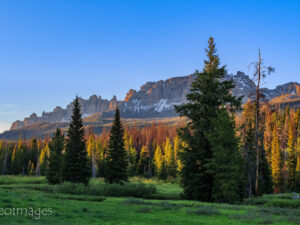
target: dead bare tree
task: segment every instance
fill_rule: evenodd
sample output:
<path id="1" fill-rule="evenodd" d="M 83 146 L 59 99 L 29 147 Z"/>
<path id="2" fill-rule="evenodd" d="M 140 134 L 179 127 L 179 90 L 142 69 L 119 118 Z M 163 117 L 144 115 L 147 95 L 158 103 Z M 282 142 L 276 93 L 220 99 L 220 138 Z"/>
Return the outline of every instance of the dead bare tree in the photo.
<path id="1" fill-rule="evenodd" d="M 256 81 L 256 88 L 255 109 L 255 137 L 254 144 L 256 155 L 256 169 L 255 190 L 255 195 L 258 196 L 259 194 L 259 155 L 260 157 L 258 143 L 259 137 L 260 109 L 260 101 L 262 97 L 261 87 L 261 83 L 264 78 L 268 75 L 273 72 L 275 72 L 274 68 L 270 66 L 265 66 L 263 61 L 264 61 L 262 57 L 261 56 L 261 52 L 259 48 L 258 53 L 258 61 L 256 61 L 250 64 L 249 67 L 252 67 L 254 70 L 253 76 Z"/>

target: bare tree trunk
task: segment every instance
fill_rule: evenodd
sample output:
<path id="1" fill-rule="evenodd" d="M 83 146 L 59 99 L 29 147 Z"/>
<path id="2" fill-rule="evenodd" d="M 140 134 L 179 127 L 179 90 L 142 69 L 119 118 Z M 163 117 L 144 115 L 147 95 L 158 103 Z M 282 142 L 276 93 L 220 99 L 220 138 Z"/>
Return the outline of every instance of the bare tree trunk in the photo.
<path id="1" fill-rule="evenodd" d="M 261 71 L 261 60 L 260 51 L 259 49 L 259 53 L 258 70 L 258 78 L 257 82 L 256 99 L 256 107 L 255 128 L 255 142 L 256 160 L 256 170 L 255 189 L 255 195 L 258 196 L 259 194 L 259 150 L 258 145 L 259 127 L 259 122 L 260 108 L 259 110 L 260 104 L 260 89 Z"/>

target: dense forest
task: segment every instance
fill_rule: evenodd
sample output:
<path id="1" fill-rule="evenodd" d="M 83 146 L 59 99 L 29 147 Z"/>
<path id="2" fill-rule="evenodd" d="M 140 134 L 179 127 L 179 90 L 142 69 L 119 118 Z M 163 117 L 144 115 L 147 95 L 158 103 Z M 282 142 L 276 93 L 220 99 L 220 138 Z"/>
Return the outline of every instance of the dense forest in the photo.
<path id="1" fill-rule="evenodd" d="M 288 107 L 283 110 L 279 109 L 275 110 L 267 105 L 263 105 L 261 112 L 262 124 L 260 128 L 262 132 L 260 139 L 260 145 L 265 153 L 267 161 L 267 168 L 270 168 L 271 177 L 277 182 L 274 185 L 276 193 L 295 189 L 296 181 L 298 181 L 297 187 L 299 191 L 300 171 L 300 111 Z M 168 177 L 176 177 L 182 166 L 178 154 L 184 144 L 177 134 L 177 126 L 162 124 L 152 124 L 151 126 L 139 127 L 140 126 L 125 127 L 124 131 L 125 147 L 129 161 L 129 175 L 133 176 L 137 175 L 147 177 L 151 177 L 155 176 L 161 179 L 165 179 Z M 45 175 L 48 159 L 50 155 L 49 146 L 50 137 L 44 139 L 44 140 L 33 138 L 29 140 L 25 140 L 20 137 L 19 141 L 0 141 L 0 168 L 1 174 Z M 240 137 L 240 148 L 243 154 L 247 167 L 245 165 L 245 171 L 249 176 L 248 182 L 254 183 L 254 178 L 255 174 L 253 170 L 255 162 L 255 156 L 253 139 L 254 133 L 254 106 L 252 101 L 244 105 L 244 109 L 241 114 L 236 117 L 237 130 Z M 92 173 L 94 177 L 102 177 L 105 173 L 105 162 L 107 151 L 106 151 L 109 140 L 109 130 L 104 129 L 100 135 L 94 134 L 92 126 L 86 130 L 85 135 L 88 157 L 91 163 Z"/>
<path id="2" fill-rule="evenodd" d="M 290 191 L 300 191 L 300 109 L 286 107 L 285 109 L 275 108 L 266 102 L 260 102 L 259 81 L 256 99 L 241 106 L 241 98 L 232 97 L 231 90 L 235 85 L 230 81 L 221 81 L 225 73 L 225 67 L 219 67 L 219 58 L 216 54 L 214 40 L 210 38 L 203 72 L 196 71 L 197 78 L 192 85 L 191 93 L 187 95 L 188 103 L 176 107 L 176 111 L 182 116 L 187 117 L 187 122 L 177 125 L 169 125 L 160 123 L 142 127 L 122 125 L 118 108 L 117 107 L 113 127 L 109 130 L 104 129 L 101 134 L 95 134 L 92 126 L 84 129 L 78 99 L 75 99 L 72 119 L 68 132 L 64 135 L 58 129 L 52 137 L 47 137 L 43 140 L 33 137 L 29 140 L 24 140 L 21 135 L 18 141 L 0 141 L 0 174 L 14 174 L 46 176 L 50 183 L 54 184 L 63 181 L 88 184 L 90 177 L 104 177 L 108 183 L 120 183 L 127 182 L 129 176 L 142 176 L 148 178 L 155 177 L 159 179 L 173 179 L 180 176 L 185 198 L 206 201 L 231 202 L 240 201 L 244 196 L 261 195 L 265 193 L 280 193 Z M 264 77 L 264 71 L 257 70 L 256 75 L 260 76 Z M 259 52 L 258 68 L 262 65 Z M 266 68 L 271 72 L 272 68 Z"/>

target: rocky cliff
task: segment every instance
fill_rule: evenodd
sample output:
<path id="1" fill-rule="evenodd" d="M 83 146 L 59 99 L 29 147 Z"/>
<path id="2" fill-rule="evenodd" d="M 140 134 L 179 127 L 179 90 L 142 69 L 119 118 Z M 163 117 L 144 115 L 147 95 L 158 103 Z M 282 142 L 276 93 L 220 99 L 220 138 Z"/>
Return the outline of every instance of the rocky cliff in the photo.
<path id="1" fill-rule="evenodd" d="M 130 89 L 124 100 L 119 100 L 114 96 L 111 100 L 103 99 L 99 96 L 94 95 L 87 99 L 80 98 L 79 101 L 82 107 L 82 113 L 85 118 L 93 114 L 98 113 L 101 118 L 108 118 L 112 117 L 115 109 L 118 105 L 122 118 L 156 118 L 173 117 L 177 116 L 174 110 L 174 105 L 186 102 L 186 95 L 189 91 L 191 83 L 195 79 L 195 75 L 192 74 L 187 76 L 170 78 L 164 81 L 162 80 L 155 82 L 148 82 L 142 86 L 138 91 Z M 58 106 L 51 112 L 43 112 L 41 116 L 38 116 L 34 113 L 22 121 L 17 121 L 12 124 L 11 130 L 14 130 L 26 127 L 36 123 L 54 123 L 69 122 L 72 112 L 72 102 L 64 109 Z M 245 102 L 249 99 L 254 97 L 256 87 L 249 77 L 242 72 L 238 72 L 234 75 L 226 75 L 225 79 L 232 79 L 236 85 L 232 93 L 237 96 L 244 96 L 243 102 Z M 266 89 L 262 89 L 267 100 L 277 97 L 283 94 L 289 94 L 296 93 L 300 86 L 298 83 L 286 83 L 288 84 L 281 85 L 272 90 Z"/>

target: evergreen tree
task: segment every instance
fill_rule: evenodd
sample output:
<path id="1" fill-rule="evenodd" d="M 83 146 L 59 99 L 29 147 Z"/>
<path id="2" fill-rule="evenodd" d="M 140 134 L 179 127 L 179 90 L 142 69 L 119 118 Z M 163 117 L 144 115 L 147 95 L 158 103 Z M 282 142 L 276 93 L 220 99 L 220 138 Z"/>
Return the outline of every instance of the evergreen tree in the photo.
<path id="1" fill-rule="evenodd" d="M 296 180 L 296 171 L 297 161 L 296 150 L 294 146 L 293 129 L 290 123 L 289 133 L 288 134 L 287 150 L 288 156 L 287 165 L 288 175 L 289 177 L 288 182 L 289 190 L 293 191 L 295 190 Z"/>
<path id="2" fill-rule="evenodd" d="M 73 113 L 70 125 L 67 133 L 66 146 L 65 156 L 64 160 L 63 179 L 64 181 L 68 181 L 74 183 L 83 183 L 87 185 L 89 181 L 91 174 L 91 169 L 90 165 L 88 161 L 86 146 L 86 141 L 84 137 L 84 130 L 81 112 L 81 108 L 78 97 L 76 97 L 73 103 Z"/>
<path id="3" fill-rule="evenodd" d="M 0 175 L 3 174 L 5 174 L 4 170 L 5 171 L 4 167 L 5 168 L 6 167 L 5 162 L 6 162 L 5 157 L 6 153 L 5 155 L 5 150 L 3 144 L 3 143 L 0 139 Z"/>
<path id="4" fill-rule="evenodd" d="M 60 129 L 57 129 L 52 138 L 51 142 L 49 143 L 49 147 L 50 153 L 48 167 L 46 175 L 47 180 L 52 184 L 57 184 L 61 182 L 62 178 L 62 153 L 64 146 L 64 137 Z"/>
<path id="5" fill-rule="evenodd" d="M 271 169 L 269 163 L 266 156 L 266 152 L 264 148 L 263 140 L 261 140 L 261 142 L 259 152 L 260 155 L 258 156 L 260 157 L 259 164 L 259 193 L 260 195 L 273 193 L 273 187 Z M 263 139 L 263 137 L 260 138 Z"/>
<path id="6" fill-rule="evenodd" d="M 105 144 L 100 142 L 100 138 L 98 141 L 97 148 L 98 163 L 97 167 L 98 169 L 97 173 L 99 177 L 104 177 L 106 172 L 106 148 Z"/>
<path id="7" fill-rule="evenodd" d="M 32 170 L 34 170 L 36 168 L 37 164 L 38 149 L 37 142 L 36 138 L 33 138 L 31 141 L 30 154 L 31 152 L 30 156 L 30 160 L 32 163 Z"/>
<path id="8" fill-rule="evenodd" d="M 238 144 L 238 140 L 235 135 L 235 131 L 233 118 L 228 115 L 227 110 L 223 108 L 218 113 L 217 119 L 212 123 L 213 127 L 213 132 L 209 133 L 208 139 L 212 150 L 212 157 L 206 165 L 210 174 L 214 177 L 212 189 L 212 199 L 217 202 L 232 203 L 240 201 L 243 196 L 241 191 L 242 183 L 244 182 L 243 173 L 241 173 L 243 165 L 241 155 L 239 151 Z"/>
<path id="9" fill-rule="evenodd" d="M 124 147 L 124 138 L 122 125 L 120 119 L 120 115 L 118 107 L 117 107 L 113 124 L 111 130 L 108 149 L 107 156 L 107 170 L 105 176 L 105 181 L 111 183 L 121 183 L 128 181 L 128 163 L 127 154 Z"/>
<path id="10" fill-rule="evenodd" d="M 244 107 L 243 110 L 242 116 L 244 120 L 242 126 L 242 132 L 243 130 L 242 138 L 243 142 L 242 149 L 242 155 L 244 159 L 245 163 L 244 168 L 245 168 L 245 172 L 247 176 L 247 181 L 248 179 L 247 185 L 248 197 L 252 197 L 253 193 L 254 193 L 255 175 L 255 168 L 256 160 L 255 156 L 254 139 L 255 132 L 254 131 L 254 106 L 253 102 L 247 102 Z"/>
<path id="11" fill-rule="evenodd" d="M 18 144 L 14 146 L 12 153 L 10 168 L 10 172 L 13 174 L 20 174 L 25 175 L 25 173 L 27 173 L 28 166 L 27 163 L 28 163 L 26 159 L 27 149 L 25 143 L 24 145 L 21 137 L 22 136 L 20 136 Z"/>
<path id="12" fill-rule="evenodd" d="M 210 38 L 208 42 L 210 47 L 206 50 L 208 59 L 204 63 L 205 65 L 202 73 L 196 71 L 197 76 L 193 83 L 192 82 L 190 93 L 186 96 L 189 103 L 174 107 L 176 108 L 177 113 L 190 119 L 190 121 L 186 127 L 179 130 L 180 138 L 186 143 L 187 147 L 185 147 L 180 155 L 183 166 L 181 173 L 182 177 L 181 182 L 184 189 L 185 198 L 204 201 L 212 201 L 212 187 L 214 183 L 214 174 L 208 172 L 207 163 L 213 158 L 211 144 L 208 139 L 208 138 L 214 129 L 213 121 L 217 120 L 219 114 L 217 113 L 222 106 L 228 106 L 229 110 L 234 111 L 240 107 L 241 103 L 241 98 L 238 99 L 232 95 L 231 91 L 235 84 L 231 81 L 222 81 L 226 73 L 225 67 L 219 68 L 219 58 L 216 52 L 214 39 Z"/>
<path id="13" fill-rule="evenodd" d="M 34 169 L 34 164 L 30 161 L 32 160 L 29 160 L 28 167 L 28 169 L 27 174 L 30 175 L 34 175 L 35 170 Z"/>
<path id="14" fill-rule="evenodd" d="M 151 158 L 149 148 L 145 145 L 144 145 L 141 150 L 138 164 L 138 170 L 139 174 L 143 175 L 144 177 L 149 178 L 151 175 Z"/>

